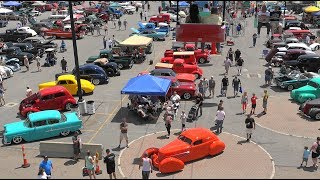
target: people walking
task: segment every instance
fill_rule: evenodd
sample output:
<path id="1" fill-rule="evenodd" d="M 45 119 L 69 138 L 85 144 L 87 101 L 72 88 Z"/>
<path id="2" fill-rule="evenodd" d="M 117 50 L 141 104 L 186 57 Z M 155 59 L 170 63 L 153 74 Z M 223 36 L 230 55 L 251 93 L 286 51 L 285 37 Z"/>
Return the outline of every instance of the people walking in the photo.
<path id="1" fill-rule="evenodd" d="M 228 51 L 228 57 L 231 61 L 233 64 L 233 62 L 234 58 L 233 60 L 234 54 L 234 53 L 231 47 Z"/>
<path id="2" fill-rule="evenodd" d="M 215 79 L 214 81 L 213 76 L 211 76 L 211 77 L 208 83 L 209 83 L 209 94 L 210 92 L 209 96 L 211 97 L 211 94 L 213 98 L 214 96 L 215 83 Z"/>
<path id="3" fill-rule="evenodd" d="M 24 64 L 26 67 L 26 71 L 29 71 L 29 61 L 27 57 L 28 56 L 24 56 Z"/>
<path id="4" fill-rule="evenodd" d="M 40 168 L 44 169 L 44 170 L 46 174 L 48 179 L 51 179 L 52 177 L 52 172 L 53 166 L 52 161 L 48 159 L 48 156 L 44 156 L 44 158 L 42 162 L 40 163 L 39 168 L 40 170 Z"/>
<path id="5" fill-rule="evenodd" d="M 147 6 L 148 11 L 150 11 L 150 3 L 148 1 Z"/>
<path id="6" fill-rule="evenodd" d="M 41 67 L 40 61 L 40 57 L 39 53 L 38 53 L 35 59 L 37 64 L 36 63 L 37 67 L 37 71 L 40 72 L 41 70 L 40 65 Z"/>
<path id="7" fill-rule="evenodd" d="M 128 23 L 126 19 L 125 19 L 123 23 L 124 25 L 125 31 L 127 27 L 127 23 Z"/>
<path id="8" fill-rule="evenodd" d="M 252 137 L 253 130 L 255 129 L 255 121 L 251 116 L 251 114 L 248 114 L 246 120 L 245 118 L 246 130 L 246 134 L 247 140 L 245 141 L 249 142 Z"/>
<path id="9" fill-rule="evenodd" d="M 118 24 L 119 30 L 121 30 L 121 27 L 122 23 L 119 17 Z"/>
<path id="10" fill-rule="evenodd" d="M 218 134 L 222 133 L 223 123 L 225 118 L 225 114 L 224 109 L 223 107 L 220 107 L 217 112 L 216 115 L 216 126 L 217 128 L 216 133 Z"/>
<path id="11" fill-rule="evenodd" d="M 127 136 L 128 130 L 128 125 L 126 121 L 126 118 L 123 118 L 123 120 L 121 124 L 120 125 L 120 141 L 118 147 L 119 148 L 120 148 L 122 140 L 125 139 L 126 141 L 126 147 L 129 148 L 128 143 L 128 134 Z"/>
<path id="12" fill-rule="evenodd" d="M 90 30 L 92 37 L 94 34 L 94 28 L 95 28 L 93 24 L 94 23 L 90 23 L 89 28 L 90 26 Z"/>
<path id="13" fill-rule="evenodd" d="M 244 92 L 241 98 L 241 101 L 243 114 L 247 113 L 246 112 L 248 101 L 248 99 L 247 92 Z"/>
<path id="14" fill-rule="evenodd" d="M 267 86 L 271 85 L 271 84 L 273 77 L 274 72 L 273 71 L 271 66 L 269 66 L 265 71 L 265 85 Z"/>
<path id="15" fill-rule="evenodd" d="M 78 161 L 81 151 L 82 147 L 82 142 L 80 137 L 79 136 L 79 132 L 77 131 L 75 132 L 74 133 L 74 134 L 72 138 L 73 146 L 73 151 L 74 157 L 73 155 L 73 160 Z"/>
<path id="16" fill-rule="evenodd" d="M 203 80 L 204 79 L 200 79 L 199 83 L 198 84 L 198 92 L 202 94 L 204 93 Z"/>
<path id="17" fill-rule="evenodd" d="M 269 96 L 267 90 L 264 90 L 263 102 L 263 106 L 262 104 L 264 110 L 263 111 L 262 113 L 265 114 L 267 113 L 267 105 Z"/>
<path id="18" fill-rule="evenodd" d="M 202 94 L 200 93 L 198 93 L 195 98 L 195 102 L 198 107 L 196 114 L 197 118 L 200 110 L 200 114 L 199 117 L 202 116 L 202 111 L 203 103 L 204 99 Z"/>
<path id="19" fill-rule="evenodd" d="M 309 157 L 311 153 L 311 151 L 307 148 L 309 147 L 305 146 L 304 149 L 302 161 L 300 167 L 302 167 L 304 162 L 305 162 L 306 165 L 305 166 L 306 168 L 308 161 Z"/>
<path id="20" fill-rule="evenodd" d="M 171 131 L 172 116 L 168 115 L 167 114 L 165 121 L 165 126 L 168 134 L 167 137 L 168 139 L 170 137 Z"/>
<path id="21" fill-rule="evenodd" d="M 0 89 L 0 106 L 1 106 L 5 105 L 4 94 L 4 90 L 1 86 Z"/>
<path id="22" fill-rule="evenodd" d="M 143 16 L 143 12 L 141 10 L 140 14 L 140 18 L 142 22 Z"/>
<path id="23" fill-rule="evenodd" d="M 182 110 L 180 117 L 182 128 L 181 126 L 181 131 L 185 131 L 186 130 L 185 126 L 187 117 L 187 115 L 186 115 L 184 110 Z"/>
<path id="24" fill-rule="evenodd" d="M 208 89 L 209 83 L 208 81 L 204 76 L 203 81 L 203 98 L 207 97 L 206 96 L 206 93 Z"/>
<path id="25" fill-rule="evenodd" d="M 114 18 L 113 23 L 115 30 L 116 28 L 116 20 Z"/>
<path id="26" fill-rule="evenodd" d="M 107 172 L 109 175 L 109 177 L 111 180 L 113 175 L 114 179 L 118 179 L 116 177 L 115 168 L 116 164 L 115 166 L 115 154 L 110 152 L 110 149 L 106 149 L 106 156 L 104 158 L 104 162 L 106 165 Z"/>
<path id="27" fill-rule="evenodd" d="M 106 43 L 107 45 L 106 36 L 104 36 L 103 39 L 103 46 L 104 48 L 102 49 L 106 49 Z"/>
<path id="28" fill-rule="evenodd" d="M 152 160 L 149 158 L 147 153 L 144 153 L 142 159 L 141 157 L 141 161 L 139 165 L 139 170 L 140 170 L 142 166 L 142 179 L 149 179 L 150 173 L 151 172 L 152 174 Z"/>
<path id="29" fill-rule="evenodd" d="M 255 114 L 256 102 L 257 98 L 258 99 L 255 94 L 256 93 L 253 93 L 251 99 L 251 109 L 250 114 Z"/>
<path id="30" fill-rule="evenodd" d="M 26 97 L 30 97 L 33 93 L 31 88 L 28 86 L 27 85 L 26 96 Z"/>
<path id="31" fill-rule="evenodd" d="M 113 49 L 112 48 L 113 42 L 109 37 L 108 44 L 109 50 Z"/>
<path id="32" fill-rule="evenodd" d="M 160 14 L 162 10 L 162 7 L 160 5 L 158 8 L 158 13 Z"/>
<path id="33" fill-rule="evenodd" d="M 234 91 L 234 97 L 236 97 L 238 95 L 239 89 L 241 85 L 241 83 L 240 78 L 239 80 L 237 76 L 235 76 L 232 82 L 232 84 Z"/>
<path id="34" fill-rule="evenodd" d="M 228 75 L 229 68 L 232 66 L 232 62 L 231 61 L 227 56 L 224 62 L 225 70 L 225 74 Z"/>
<path id="35" fill-rule="evenodd" d="M 136 13 L 138 13 L 139 8 L 140 7 L 136 6 Z"/>
<path id="36" fill-rule="evenodd" d="M 144 11 L 144 15 L 145 21 L 147 21 L 147 17 L 148 15 L 147 11 Z"/>
<path id="37" fill-rule="evenodd" d="M 255 47 L 257 38 L 258 37 L 257 33 L 254 33 L 252 37 L 253 39 L 253 47 Z"/>
<path id="38" fill-rule="evenodd" d="M 241 76 L 242 70 L 242 68 L 244 61 L 242 57 L 241 57 L 236 60 L 237 70 L 238 71 L 237 75 L 240 76 Z"/>
<path id="39" fill-rule="evenodd" d="M 88 150 L 86 155 L 85 158 L 85 167 L 87 168 L 90 180 L 91 178 L 92 180 L 92 176 L 95 180 L 96 179 L 95 170 L 95 166 L 94 164 L 95 158 L 91 156 L 91 152 Z"/>
<path id="40" fill-rule="evenodd" d="M 318 167 L 317 162 L 317 160 L 320 154 L 320 137 L 317 137 L 317 138 L 316 142 L 313 143 L 311 149 L 310 147 L 310 151 L 313 153 L 311 155 L 313 163 L 313 167 L 316 168 Z"/>
<path id="41" fill-rule="evenodd" d="M 95 28 L 97 32 L 97 36 L 100 36 L 101 35 L 100 30 L 101 28 L 99 24 L 97 24 L 96 23 Z"/>
<path id="42" fill-rule="evenodd" d="M 234 53 L 235 53 L 235 61 L 236 61 L 240 58 L 241 54 L 241 52 L 238 48 Z"/>
<path id="43" fill-rule="evenodd" d="M 221 95 L 226 97 L 228 85 L 229 85 L 229 81 L 227 76 L 225 75 L 223 79 L 222 80 L 222 84 L 221 88 L 222 86 L 221 90 L 222 88 Z"/>
<path id="44" fill-rule="evenodd" d="M 218 109 L 216 110 L 219 110 L 219 108 L 223 107 L 223 102 L 225 101 L 221 100 L 220 100 L 218 105 Z"/>
<path id="45" fill-rule="evenodd" d="M 105 35 L 108 35 L 108 23 L 104 23 L 106 24 L 103 26 L 104 32 L 105 30 Z"/>
<path id="46" fill-rule="evenodd" d="M 67 60 L 66 62 L 65 57 L 63 57 L 62 61 L 61 59 L 61 63 L 62 73 L 68 72 L 67 71 Z"/>

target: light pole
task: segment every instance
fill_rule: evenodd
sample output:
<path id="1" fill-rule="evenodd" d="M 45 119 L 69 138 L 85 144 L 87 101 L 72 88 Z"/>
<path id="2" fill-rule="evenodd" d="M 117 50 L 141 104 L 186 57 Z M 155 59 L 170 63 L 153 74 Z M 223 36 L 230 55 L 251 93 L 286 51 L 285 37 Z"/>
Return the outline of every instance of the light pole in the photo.
<path id="1" fill-rule="evenodd" d="M 78 56 L 76 39 L 75 27 L 74 22 L 72 5 L 72 1 L 69 1 L 69 9 L 71 25 L 72 36 L 73 48 L 75 64 L 75 70 L 78 89 L 77 95 L 78 93 L 79 98 L 78 102 L 80 110 L 80 114 L 82 114 L 86 113 L 85 100 L 84 102 L 82 91 L 80 77 L 79 65 Z"/>
<path id="2" fill-rule="evenodd" d="M 226 5 L 226 1 L 223 1 L 223 21 L 225 21 L 225 17 Z"/>
<path id="3" fill-rule="evenodd" d="M 283 14 L 283 27 L 285 27 L 285 15 L 286 5 L 286 1 L 284 1 L 284 5 Z"/>

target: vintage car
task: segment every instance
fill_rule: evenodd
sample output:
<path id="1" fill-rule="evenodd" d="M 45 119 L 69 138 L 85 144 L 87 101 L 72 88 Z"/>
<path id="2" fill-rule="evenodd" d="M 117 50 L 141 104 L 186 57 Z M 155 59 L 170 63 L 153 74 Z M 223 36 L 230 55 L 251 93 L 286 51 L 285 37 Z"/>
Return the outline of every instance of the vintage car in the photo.
<path id="1" fill-rule="evenodd" d="M 313 34 L 312 33 L 310 30 L 285 30 L 283 34 L 284 34 L 284 36 L 287 34 L 293 34 L 293 36 L 299 39 L 303 39 L 308 35 L 311 39 L 315 39 L 315 35 Z"/>
<path id="2" fill-rule="evenodd" d="M 79 131 L 82 127 L 82 122 L 79 118 L 76 112 L 61 113 L 56 110 L 47 110 L 43 111 L 30 114 L 26 120 L 22 121 L 15 122 L 4 125 L 3 144 L 8 145 L 12 143 L 15 144 L 20 144 L 22 141 L 29 142 L 49 138 L 61 135 L 62 136 L 68 136 L 72 132 Z"/>
<path id="3" fill-rule="evenodd" d="M 174 93 L 175 92 L 182 98 L 186 100 L 190 100 L 192 98 L 196 95 L 196 86 L 194 82 L 180 82 L 176 77 L 168 76 L 159 76 L 159 77 L 171 80 L 171 85 L 166 95 L 167 99 L 171 99 L 170 98 Z"/>
<path id="4" fill-rule="evenodd" d="M 313 43 L 310 45 L 308 46 L 310 47 L 312 51 L 316 51 L 320 49 L 320 43 Z"/>
<path id="5" fill-rule="evenodd" d="M 290 96 L 293 100 L 299 102 L 299 103 L 303 103 L 308 100 L 312 100 L 315 99 L 320 98 L 320 78 L 314 78 L 310 80 L 306 86 L 303 86 L 297 89 L 291 91 Z"/>
<path id="6" fill-rule="evenodd" d="M 194 52 L 194 54 L 196 61 L 197 62 L 201 64 L 210 62 L 210 51 L 206 49 L 203 52 L 201 49 L 197 49 L 195 46 L 195 44 L 186 44 L 182 52 L 184 51 L 189 52 Z M 170 57 L 174 56 L 174 54 L 179 48 L 178 49 L 174 49 L 166 50 L 164 54 L 164 57 Z M 180 57 L 175 57 L 178 58 Z M 184 59 L 186 58 L 181 58 Z"/>
<path id="7" fill-rule="evenodd" d="M 284 51 L 282 52 L 292 49 L 300 49 L 305 50 L 312 51 L 312 50 L 309 46 L 304 43 L 290 43 L 288 44 L 284 47 L 279 48 L 278 47 L 279 51 Z"/>
<path id="8" fill-rule="evenodd" d="M 12 77 L 14 73 L 13 72 L 9 67 L 5 66 L 0 66 L 0 74 L 1 74 L 3 79 L 6 79 Z"/>
<path id="9" fill-rule="evenodd" d="M 143 75 L 141 74 L 147 74 L 147 73 L 153 76 L 164 76 L 175 77 L 180 82 L 193 82 L 197 79 L 196 78 L 193 74 L 185 73 L 175 73 L 172 69 L 168 69 L 162 68 L 164 69 L 154 69 L 149 72 L 143 72 L 139 74 Z"/>
<path id="10" fill-rule="evenodd" d="M 44 49 L 40 48 L 38 48 L 34 47 L 31 43 L 13 43 L 15 44 L 11 44 L 13 45 L 11 46 L 18 47 L 20 48 L 22 52 L 30 53 L 34 55 L 35 56 L 39 55 L 42 58 L 44 54 Z"/>
<path id="11" fill-rule="evenodd" d="M 306 85 L 312 78 L 320 77 L 320 75 L 316 73 L 310 72 L 304 72 L 306 73 L 291 74 L 289 73 L 288 75 L 276 77 L 274 79 L 275 84 L 280 87 L 289 91 L 293 90 L 294 89 L 299 88 Z"/>
<path id="12" fill-rule="evenodd" d="M 8 41 L 15 42 L 23 42 L 21 41 L 25 39 L 25 38 L 33 36 L 29 33 L 19 33 L 17 29 L 7 29 L 5 33 L 0 33 L 0 41 L 3 42 L 10 42 Z"/>
<path id="13" fill-rule="evenodd" d="M 24 65 L 24 56 L 28 56 L 27 57 L 29 61 L 29 63 L 31 63 L 35 57 L 33 54 L 25 52 L 22 52 L 20 48 L 18 47 L 12 46 L 14 47 L 9 47 L 9 48 L 5 50 L 6 55 L 9 59 L 14 58 L 20 59 L 19 60 L 19 64 L 20 66 Z"/>
<path id="14" fill-rule="evenodd" d="M 29 27 L 21 27 L 17 29 L 18 33 L 26 34 L 25 33 L 31 34 L 31 36 L 36 36 L 37 34 L 34 30 Z"/>
<path id="15" fill-rule="evenodd" d="M 43 31 L 45 36 L 51 36 L 56 39 L 59 38 L 63 38 L 72 39 L 72 35 L 71 26 L 64 26 L 63 29 L 57 28 L 56 30 L 56 28 L 45 30 Z M 81 30 L 79 29 L 81 28 L 76 28 L 76 38 L 79 39 L 83 38 L 85 34 L 85 32 Z"/>
<path id="16" fill-rule="evenodd" d="M 57 43 L 54 43 L 53 40 L 55 39 L 48 39 L 50 40 L 45 39 L 42 37 L 29 37 L 25 39 L 21 42 L 26 43 L 31 43 L 33 46 L 34 47 L 38 49 L 42 49 L 44 50 L 49 48 L 53 48 L 57 49 L 58 47 Z"/>
<path id="17" fill-rule="evenodd" d="M 225 143 L 220 140 L 215 134 L 208 129 L 202 128 L 191 128 L 179 134 L 178 138 L 161 148 L 157 148 L 153 147 L 148 149 L 144 151 L 144 154 L 147 154 L 152 160 L 154 166 L 159 169 L 160 173 L 169 173 L 178 171 L 183 170 L 185 162 L 188 162 L 200 159 L 209 155 L 212 156 L 217 155 L 223 152 L 225 148 Z"/>
<path id="18" fill-rule="evenodd" d="M 47 88 L 40 90 L 38 91 L 40 92 L 35 93 L 21 101 L 19 108 L 19 113 L 22 117 L 26 117 L 30 114 L 36 112 L 46 110 L 64 110 L 68 111 L 71 110 L 72 105 L 78 104 L 77 103 L 75 99 L 64 86 L 55 86 L 53 87 Z"/>
<path id="19" fill-rule="evenodd" d="M 21 70 L 21 66 L 19 64 L 19 59 L 15 58 L 12 58 L 8 59 L 5 55 L 1 55 L 0 58 L 0 65 L 6 66 L 6 67 L 10 68 L 13 72 L 17 72 L 17 71 Z"/>
<path id="20" fill-rule="evenodd" d="M 307 101 L 304 103 L 300 105 L 299 110 L 301 114 L 308 117 L 312 119 L 314 119 L 318 121 L 320 120 L 320 99 L 318 98 L 319 99 L 310 100 L 312 101 Z"/>
<path id="21" fill-rule="evenodd" d="M 32 24 L 31 28 L 36 32 L 39 34 L 43 31 L 41 30 L 46 30 L 51 29 L 53 28 L 53 24 L 48 22 L 34 22 L 36 23 Z"/>
<path id="22" fill-rule="evenodd" d="M 285 26 L 283 29 L 283 30 L 287 30 L 291 28 L 289 27 L 299 27 L 303 30 L 308 30 L 307 26 L 302 22 L 297 20 L 294 20 L 290 21 L 286 21 Z"/>
<path id="23" fill-rule="evenodd" d="M 170 17 L 170 15 L 168 14 L 161 14 L 154 16 L 150 17 L 149 22 L 155 22 L 159 23 L 162 22 L 167 23 L 169 24 L 171 20 Z"/>
<path id="24" fill-rule="evenodd" d="M 130 36 L 132 36 L 136 34 L 138 35 L 145 36 L 151 38 L 153 38 L 154 41 L 165 40 L 165 37 L 168 35 L 164 32 L 157 32 L 156 30 L 144 31 L 140 32 L 140 31 L 134 28 L 131 28 L 131 30 L 135 33 L 130 34 Z"/>
<path id="25" fill-rule="evenodd" d="M 313 72 L 320 73 L 320 55 L 316 54 L 305 54 L 307 55 L 302 55 L 298 57 L 298 58 L 294 63 L 293 61 L 290 65 L 294 67 L 298 67 L 300 70 Z"/>
<path id="26" fill-rule="evenodd" d="M 109 77 L 120 76 L 121 72 L 120 74 L 120 69 L 119 69 L 117 64 L 114 62 L 109 62 L 107 58 L 101 58 L 96 60 L 92 63 L 102 68 L 106 72 Z"/>
<path id="27" fill-rule="evenodd" d="M 109 62 L 113 62 L 117 63 L 118 68 L 121 69 L 128 68 L 128 69 L 132 68 L 133 64 L 134 64 L 133 57 L 131 56 L 121 56 L 117 54 L 112 54 L 114 53 L 110 50 L 101 50 L 98 56 L 90 56 L 86 62 L 87 63 L 92 63 L 98 59 L 103 58 L 107 58 Z"/>
<path id="28" fill-rule="evenodd" d="M 138 22 L 139 27 L 138 31 L 142 32 L 145 31 L 150 31 L 155 30 L 157 32 L 162 32 L 166 33 L 166 36 L 169 36 L 170 30 L 170 26 L 166 23 L 159 23 L 157 28 L 154 23 L 144 23 Z"/>
<path id="29" fill-rule="evenodd" d="M 195 53 L 192 51 L 183 51 L 181 52 L 173 52 L 173 56 L 169 56 L 161 58 L 161 63 L 168 63 L 173 64 L 175 59 L 184 59 L 184 62 L 188 64 L 197 64 L 196 58 L 195 57 Z"/>
<path id="30" fill-rule="evenodd" d="M 300 55 L 311 54 L 315 54 L 315 52 L 298 49 L 292 49 L 285 51 L 279 51 L 279 48 L 275 49 L 272 49 L 266 57 L 265 59 L 269 64 L 273 64 L 277 67 L 284 63 L 284 64 L 289 65 L 290 65 L 290 63 L 296 60 Z"/>
<path id="31" fill-rule="evenodd" d="M 155 65 L 155 69 L 166 68 L 172 69 L 174 72 L 179 73 L 187 73 L 194 74 L 197 79 L 201 78 L 201 77 L 203 74 L 203 70 L 196 65 L 197 64 L 192 65 L 190 64 L 186 64 L 183 59 L 175 59 L 173 63 L 174 64 L 162 63 L 158 63 Z"/>
<path id="32" fill-rule="evenodd" d="M 39 90 L 43 90 L 42 89 L 51 87 L 59 85 L 64 87 L 73 95 L 77 95 L 78 89 L 76 77 L 73 75 L 63 75 L 59 76 L 57 81 L 53 81 L 44 83 L 37 85 L 39 86 Z M 89 81 L 82 79 L 80 79 L 81 85 L 81 90 L 82 94 L 84 94 L 93 93 L 95 86 Z"/>

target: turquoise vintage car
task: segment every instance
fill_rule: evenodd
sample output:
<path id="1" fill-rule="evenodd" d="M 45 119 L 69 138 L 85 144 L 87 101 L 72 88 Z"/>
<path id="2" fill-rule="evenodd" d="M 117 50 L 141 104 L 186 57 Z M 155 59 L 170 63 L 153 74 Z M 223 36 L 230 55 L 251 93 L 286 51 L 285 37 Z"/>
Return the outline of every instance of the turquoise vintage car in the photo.
<path id="1" fill-rule="evenodd" d="M 82 121 L 78 117 L 76 112 L 61 113 L 56 110 L 45 110 L 47 111 L 42 111 L 30 114 L 29 114 L 27 119 L 23 121 L 23 120 L 17 122 L 6 124 L 4 125 L 3 144 L 7 145 L 12 143 L 17 144 L 21 143 L 22 141 L 26 141 L 26 142 L 39 140 L 61 135 L 62 136 L 69 136 L 70 132 L 79 131 L 82 127 Z"/>
<path id="2" fill-rule="evenodd" d="M 151 38 L 153 38 L 154 42 L 155 41 L 163 40 L 164 41 L 167 34 L 168 33 L 162 32 L 158 32 L 154 30 L 147 31 L 143 31 L 141 32 L 138 30 L 134 28 L 132 28 L 130 29 L 134 32 L 128 36 L 131 36 L 135 34 L 148 37 Z"/>
<path id="3" fill-rule="evenodd" d="M 292 90 L 290 95 L 292 99 L 300 103 L 303 103 L 307 101 L 307 100 L 311 100 L 315 99 L 320 98 L 320 78 L 314 78 L 310 80 L 307 85 L 294 90 Z"/>

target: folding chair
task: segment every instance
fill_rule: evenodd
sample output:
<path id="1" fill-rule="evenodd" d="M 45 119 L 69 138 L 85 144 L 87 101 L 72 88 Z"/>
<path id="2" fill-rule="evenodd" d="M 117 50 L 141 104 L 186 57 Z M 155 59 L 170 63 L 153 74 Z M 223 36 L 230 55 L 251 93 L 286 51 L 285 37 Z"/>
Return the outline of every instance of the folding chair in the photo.
<path id="1" fill-rule="evenodd" d="M 261 59 L 262 58 L 263 59 L 268 55 L 269 51 L 268 49 L 264 49 L 262 52 L 261 56 L 262 55 Z"/>

